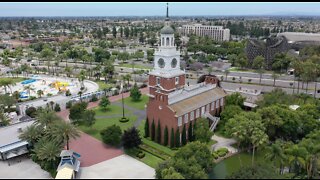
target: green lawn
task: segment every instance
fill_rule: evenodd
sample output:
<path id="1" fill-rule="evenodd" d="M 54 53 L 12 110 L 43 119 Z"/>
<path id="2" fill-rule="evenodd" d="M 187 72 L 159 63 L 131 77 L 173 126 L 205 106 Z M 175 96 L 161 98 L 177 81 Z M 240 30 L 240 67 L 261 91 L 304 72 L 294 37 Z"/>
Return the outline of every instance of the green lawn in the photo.
<path id="1" fill-rule="evenodd" d="M 138 64 L 135 64 L 134 67 L 134 69 L 152 69 L 152 67 L 142 65 Z M 129 63 L 122 63 L 118 65 L 120 66 L 119 67 L 133 68 L 131 67 L 133 66 Z"/>
<path id="2" fill-rule="evenodd" d="M 111 84 L 106 83 L 102 81 L 95 81 L 99 86 L 99 90 L 102 90 L 107 89 L 111 87 L 113 87 L 113 85 Z"/>
<path id="3" fill-rule="evenodd" d="M 246 69 L 248 68 L 244 69 L 237 67 L 232 67 L 228 69 L 230 70 L 228 71 L 233 72 L 257 72 L 253 69 Z M 274 72 L 272 71 L 265 70 L 264 74 L 265 73 L 271 74 Z"/>
<path id="4" fill-rule="evenodd" d="M 98 116 L 106 116 L 113 115 L 117 114 L 122 115 L 123 111 L 121 106 L 114 105 L 110 105 L 107 107 L 107 111 L 103 111 L 99 108 L 101 107 L 97 107 L 93 109 L 95 112 L 97 117 Z M 125 110 L 125 115 L 128 114 L 132 114 L 132 112 L 126 109 Z"/>
<path id="5" fill-rule="evenodd" d="M 14 83 L 19 83 L 27 79 L 28 78 L 18 77 L 8 77 L 8 78 L 13 80 Z M 0 80 L 2 79 L 4 78 L 0 78 Z"/>
<path id="6" fill-rule="evenodd" d="M 153 168 L 156 168 L 157 167 L 159 163 L 163 162 L 164 160 L 161 159 L 145 151 L 142 151 L 145 153 L 145 157 L 141 159 L 137 159 L 139 160 Z"/>
<path id="7" fill-rule="evenodd" d="M 149 99 L 148 96 L 144 95 L 142 95 L 141 98 L 141 100 L 136 102 L 135 101 L 131 101 L 133 100 L 129 97 L 124 99 L 124 103 L 129 106 L 140 110 L 145 110 L 145 106 Z"/>
<path id="8" fill-rule="evenodd" d="M 125 109 L 126 117 L 129 118 L 129 122 L 123 123 L 122 124 L 119 120 L 120 117 L 103 118 L 99 118 L 99 116 L 109 116 L 120 115 L 121 117 L 122 112 L 122 108 L 118 106 L 114 105 L 110 105 L 107 111 L 106 112 L 102 112 L 99 108 L 95 108 L 93 109 L 96 113 L 96 121 L 92 128 L 82 125 L 79 126 L 79 129 L 88 134 L 102 141 L 101 137 L 100 136 L 100 131 L 106 128 L 107 127 L 114 125 L 114 124 L 120 126 L 121 130 L 125 130 L 133 126 L 134 123 L 136 122 L 137 118 L 136 116 L 132 115 L 132 111 L 126 110 Z"/>

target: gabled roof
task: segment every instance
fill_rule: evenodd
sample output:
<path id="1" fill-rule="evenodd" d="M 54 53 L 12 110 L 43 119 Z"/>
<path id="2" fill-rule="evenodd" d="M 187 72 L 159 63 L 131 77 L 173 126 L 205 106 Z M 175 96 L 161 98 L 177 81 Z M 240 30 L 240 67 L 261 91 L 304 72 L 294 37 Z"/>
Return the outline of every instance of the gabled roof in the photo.
<path id="1" fill-rule="evenodd" d="M 170 105 L 167 106 L 175 112 L 176 112 L 176 116 L 178 117 L 196 109 L 206 105 L 213 102 L 226 96 L 227 94 L 222 88 L 218 87 L 212 89 L 199 94 L 191 97 Z"/>

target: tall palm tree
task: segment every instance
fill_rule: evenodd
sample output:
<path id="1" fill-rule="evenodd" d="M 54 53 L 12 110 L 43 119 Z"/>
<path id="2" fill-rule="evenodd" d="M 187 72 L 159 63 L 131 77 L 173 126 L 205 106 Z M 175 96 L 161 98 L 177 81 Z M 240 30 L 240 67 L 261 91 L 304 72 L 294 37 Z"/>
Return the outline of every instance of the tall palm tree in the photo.
<path id="1" fill-rule="evenodd" d="M 56 143 L 45 138 L 41 138 L 39 142 L 36 143 L 33 150 L 32 149 L 33 155 L 34 156 L 36 156 L 40 161 L 51 164 L 52 167 L 56 166 L 55 165 L 55 163 L 59 158 L 60 153 L 62 149 L 62 147 Z"/>
<path id="2" fill-rule="evenodd" d="M 275 87 L 276 79 L 279 78 L 279 75 L 274 72 L 273 71 L 272 77 L 274 81 L 273 83 L 273 87 L 274 85 Z"/>
<path id="3" fill-rule="evenodd" d="M 230 72 L 227 68 L 225 71 L 226 80 L 227 82 L 227 77 Z"/>
<path id="4" fill-rule="evenodd" d="M 24 90 L 26 90 L 30 98 L 31 94 L 31 90 L 32 91 L 35 89 L 33 88 L 29 85 L 25 86 L 24 85 Z"/>
<path id="5" fill-rule="evenodd" d="M 281 143 L 280 141 L 276 141 L 276 142 L 272 144 L 273 145 L 267 147 L 267 151 L 269 151 L 265 154 L 265 158 L 273 162 L 278 161 L 280 161 L 279 173 L 282 174 L 283 165 L 286 159 L 283 148 L 281 147 Z"/>
<path id="6" fill-rule="evenodd" d="M 47 138 L 58 144 L 68 145 L 67 146 L 67 150 L 69 150 L 69 140 L 71 139 L 75 139 L 79 137 L 80 137 L 80 133 L 75 126 L 67 122 L 63 121 L 57 121 L 48 129 Z"/>
<path id="7" fill-rule="evenodd" d="M 56 113 L 48 109 L 45 109 L 37 111 L 37 114 L 35 120 L 35 124 L 38 125 L 38 126 L 46 129 L 47 127 L 56 121 L 60 121 L 61 119 L 60 117 L 55 114 Z"/>
<path id="8" fill-rule="evenodd" d="M 302 168 L 305 167 L 306 163 L 305 158 L 308 152 L 307 151 L 305 147 L 301 147 L 296 144 L 294 145 L 293 145 L 285 151 L 288 157 L 288 162 L 290 166 L 290 171 L 293 166 L 294 173 L 298 174 L 300 173 Z"/>
<path id="9" fill-rule="evenodd" d="M 41 99 L 42 95 L 44 95 L 44 92 L 42 90 L 38 90 L 37 93 L 37 94 Z"/>
<path id="10" fill-rule="evenodd" d="M 306 157 L 306 167 L 308 178 L 309 179 L 313 178 L 314 175 L 317 174 L 317 164 L 319 160 L 320 156 L 320 144 L 318 143 L 314 143 L 313 140 L 308 138 L 309 139 L 304 139 L 301 143 L 301 145 L 307 149 L 308 153 L 308 154 Z"/>
<path id="11" fill-rule="evenodd" d="M 32 146 L 42 137 L 43 131 L 43 130 L 34 124 L 33 124 L 29 126 L 19 135 L 19 137 L 20 139 L 26 141 Z"/>

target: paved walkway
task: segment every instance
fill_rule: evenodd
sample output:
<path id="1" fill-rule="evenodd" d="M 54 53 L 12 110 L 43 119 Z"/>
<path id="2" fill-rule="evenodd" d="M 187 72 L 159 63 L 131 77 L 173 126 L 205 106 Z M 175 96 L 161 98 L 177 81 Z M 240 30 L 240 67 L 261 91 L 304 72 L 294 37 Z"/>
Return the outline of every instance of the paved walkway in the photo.
<path id="1" fill-rule="evenodd" d="M 34 162 L 29 158 L 21 158 L 21 162 L 15 162 L 11 160 L 10 161 L 11 163 L 9 167 L 8 165 L 8 161 L 0 161 L 0 179 L 52 179 L 51 175 L 47 172 L 44 170 L 42 170 L 40 166 Z"/>
<path id="2" fill-rule="evenodd" d="M 71 149 L 81 154 L 81 158 L 80 159 L 81 163 L 81 167 L 86 167 L 91 166 L 116 157 L 124 154 L 124 152 L 120 149 L 114 148 L 110 146 L 105 145 L 105 144 L 91 136 L 87 134 L 82 132 L 80 137 L 74 140 L 71 140 L 69 146 L 70 144 L 70 149 Z M 69 122 L 69 110 L 65 110 L 63 111 L 56 113 L 65 120 Z M 120 93 L 120 95 L 109 97 L 110 102 L 115 102 L 121 99 L 122 95 Z M 88 109 L 91 109 L 98 106 L 100 102 L 90 102 L 88 105 Z M 144 89 L 140 89 L 142 94 L 146 94 L 148 92 L 148 88 L 142 88 Z M 130 93 L 128 92 L 129 93 L 124 93 L 124 98 L 129 97 Z"/>
<path id="3" fill-rule="evenodd" d="M 236 140 L 232 139 L 225 138 L 215 135 L 211 138 L 216 141 L 218 142 L 216 144 L 212 145 L 212 149 L 214 150 L 218 150 L 217 149 L 225 147 L 226 148 L 230 151 L 228 152 L 234 153 L 238 151 L 237 149 L 231 146 L 231 145 L 236 143 Z"/>
<path id="4" fill-rule="evenodd" d="M 147 165 L 127 155 L 122 155 L 103 162 L 89 167 L 81 168 L 80 169 L 79 174 L 77 174 L 77 179 L 129 179 L 127 178 L 134 179 L 154 179 L 155 177 L 155 170 Z"/>

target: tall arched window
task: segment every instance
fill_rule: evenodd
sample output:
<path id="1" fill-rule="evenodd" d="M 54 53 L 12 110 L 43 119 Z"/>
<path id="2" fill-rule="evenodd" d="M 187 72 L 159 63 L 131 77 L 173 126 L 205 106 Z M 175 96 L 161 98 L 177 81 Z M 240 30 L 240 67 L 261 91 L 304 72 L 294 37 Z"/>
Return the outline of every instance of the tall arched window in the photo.
<path id="1" fill-rule="evenodd" d="M 171 39 L 171 46 L 174 46 L 173 40 L 173 36 Z"/>
<path id="2" fill-rule="evenodd" d="M 162 39 L 162 46 L 164 46 L 165 42 L 164 36 Z"/>
<path id="3" fill-rule="evenodd" d="M 169 46 L 169 37 L 167 37 L 166 40 L 166 46 Z"/>

